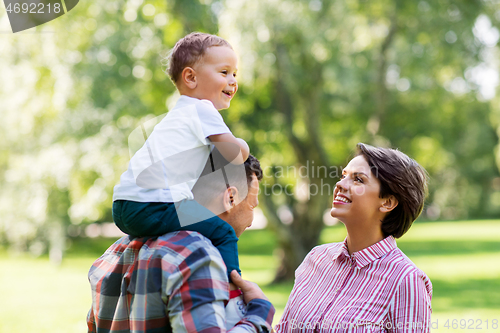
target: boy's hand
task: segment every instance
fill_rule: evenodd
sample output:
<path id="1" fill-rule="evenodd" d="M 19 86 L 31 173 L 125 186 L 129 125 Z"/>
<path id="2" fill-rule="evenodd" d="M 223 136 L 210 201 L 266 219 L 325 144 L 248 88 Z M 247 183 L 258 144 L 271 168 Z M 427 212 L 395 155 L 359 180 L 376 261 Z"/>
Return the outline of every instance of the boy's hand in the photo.
<path id="1" fill-rule="evenodd" d="M 258 285 L 252 282 L 245 280 L 244 281 L 235 269 L 231 273 L 231 279 L 234 284 L 242 290 L 245 303 L 249 303 L 252 299 L 263 299 L 269 301 L 269 300 L 262 291 Z"/>

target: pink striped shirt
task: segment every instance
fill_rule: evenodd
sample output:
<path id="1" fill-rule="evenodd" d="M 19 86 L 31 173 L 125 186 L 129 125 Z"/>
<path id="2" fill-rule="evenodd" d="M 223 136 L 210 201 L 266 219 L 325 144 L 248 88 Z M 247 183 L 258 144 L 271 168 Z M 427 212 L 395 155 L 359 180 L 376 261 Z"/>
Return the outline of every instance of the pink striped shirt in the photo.
<path id="1" fill-rule="evenodd" d="M 390 236 L 383 240 L 350 256 L 347 250 L 347 241 L 316 246 L 306 257 L 295 273 L 295 283 L 280 321 L 275 328 L 277 333 L 288 332 L 421 332 L 429 332 L 431 309 L 432 286 L 429 278 L 420 270 L 398 249 L 394 238 Z"/>

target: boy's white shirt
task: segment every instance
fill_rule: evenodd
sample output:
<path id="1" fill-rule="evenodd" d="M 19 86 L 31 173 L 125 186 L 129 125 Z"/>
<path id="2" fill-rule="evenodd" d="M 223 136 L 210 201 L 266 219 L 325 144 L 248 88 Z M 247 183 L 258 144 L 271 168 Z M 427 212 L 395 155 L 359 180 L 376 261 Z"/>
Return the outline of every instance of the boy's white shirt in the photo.
<path id="1" fill-rule="evenodd" d="M 175 106 L 154 129 L 144 144 L 131 158 L 128 169 L 122 174 L 119 184 L 114 187 L 113 200 L 127 200 L 139 202 L 176 202 L 186 199 L 193 199 L 192 189 L 202 171 L 209 156 L 209 136 L 218 134 L 231 133 L 219 112 L 210 101 L 197 99 L 182 95 L 177 102 Z"/>

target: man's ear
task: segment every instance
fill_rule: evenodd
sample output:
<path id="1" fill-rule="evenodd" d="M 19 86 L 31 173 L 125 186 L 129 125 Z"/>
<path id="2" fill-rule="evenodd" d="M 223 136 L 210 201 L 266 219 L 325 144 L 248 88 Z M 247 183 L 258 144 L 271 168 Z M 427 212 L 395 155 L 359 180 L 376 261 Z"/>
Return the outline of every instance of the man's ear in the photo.
<path id="1" fill-rule="evenodd" d="M 185 67 L 182 72 L 181 75 L 181 79 L 184 85 L 190 89 L 195 89 L 197 85 L 197 80 L 196 73 L 194 69 L 190 67 Z"/>
<path id="2" fill-rule="evenodd" d="M 225 211 L 228 212 L 237 205 L 238 201 L 238 191 L 236 187 L 231 186 L 225 190 L 223 199 L 223 203 Z"/>
<path id="3" fill-rule="evenodd" d="M 387 213 L 391 212 L 394 208 L 396 208 L 398 204 L 398 200 L 392 195 L 390 195 L 382 199 L 382 204 L 379 209 L 383 213 Z"/>

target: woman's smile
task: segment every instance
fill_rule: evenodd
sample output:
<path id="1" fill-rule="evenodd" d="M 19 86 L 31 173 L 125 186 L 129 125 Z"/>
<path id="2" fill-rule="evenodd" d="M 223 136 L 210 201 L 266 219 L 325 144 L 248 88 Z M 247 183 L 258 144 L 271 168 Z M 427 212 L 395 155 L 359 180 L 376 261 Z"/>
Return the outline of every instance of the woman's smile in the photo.
<path id="1" fill-rule="evenodd" d="M 333 205 L 338 204 L 342 204 L 340 205 L 347 204 L 348 204 L 352 202 L 349 198 L 339 193 L 335 196 L 333 203 Z"/>

